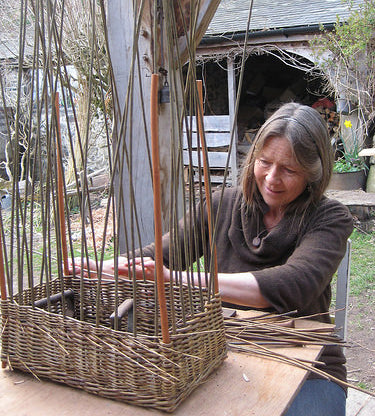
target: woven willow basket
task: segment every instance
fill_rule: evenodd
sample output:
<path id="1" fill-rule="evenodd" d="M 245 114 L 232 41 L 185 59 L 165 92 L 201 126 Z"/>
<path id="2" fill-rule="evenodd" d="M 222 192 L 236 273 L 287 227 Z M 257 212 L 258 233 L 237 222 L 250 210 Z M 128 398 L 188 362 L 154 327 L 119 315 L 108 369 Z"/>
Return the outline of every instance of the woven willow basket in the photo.
<path id="1" fill-rule="evenodd" d="M 159 327 L 155 320 L 154 287 L 153 283 L 140 283 L 137 288 L 135 305 L 137 309 L 136 336 L 121 327 L 117 330 L 111 329 L 109 317 L 115 308 L 115 282 L 102 283 L 100 298 L 100 324 L 96 325 L 97 282 L 88 279 L 83 282 L 83 290 L 79 279 L 68 278 L 64 285 L 64 290 L 74 289 L 74 317 L 69 317 L 61 312 L 67 303 L 61 301 L 47 307 L 49 311 L 32 307 L 33 302 L 48 295 L 62 293 L 59 281 L 52 281 L 49 286 L 42 285 L 23 292 L 12 300 L 2 301 L 2 359 L 8 362 L 11 367 L 75 387 L 105 397 L 137 405 L 155 408 L 165 411 L 173 411 L 190 392 L 206 379 L 211 372 L 221 364 L 226 355 L 226 344 L 220 297 L 215 297 L 205 301 L 205 307 L 201 310 L 202 290 L 175 287 L 166 300 L 170 304 L 172 295 L 174 308 L 168 311 L 170 319 L 174 313 L 175 328 L 171 333 L 171 343 L 166 345 L 159 341 L 161 337 L 154 329 Z M 120 281 L 118 289 L 119 299 L 123 300 L 134 295 L 131 281 Z M 126 325 L 126 319 L 121 325 Z"/>

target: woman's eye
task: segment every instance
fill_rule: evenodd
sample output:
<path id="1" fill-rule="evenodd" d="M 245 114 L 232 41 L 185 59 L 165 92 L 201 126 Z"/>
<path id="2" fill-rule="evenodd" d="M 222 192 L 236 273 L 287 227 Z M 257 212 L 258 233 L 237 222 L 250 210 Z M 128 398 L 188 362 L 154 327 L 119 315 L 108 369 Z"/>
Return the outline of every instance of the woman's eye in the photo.
<path id="1" fill-rule="evenodd" d="M 259 163 L 263 166 L 270 166 L 271 163 L 266 160 L 262 159 L 259 159 Z"/>
<path id="2" fill-rule="evenodd" d="M 286 168 L 285 167 L 285 171 L 289 174 L 294 174 L 296 171 L 292 169 Z"/>

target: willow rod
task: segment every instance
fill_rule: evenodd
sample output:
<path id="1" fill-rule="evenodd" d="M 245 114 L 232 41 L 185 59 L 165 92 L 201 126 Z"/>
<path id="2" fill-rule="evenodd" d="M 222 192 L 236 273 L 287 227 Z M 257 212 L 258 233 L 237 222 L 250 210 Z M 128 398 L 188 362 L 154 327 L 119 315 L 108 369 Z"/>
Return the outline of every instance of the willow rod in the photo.
<path id="1" fill-rule="evenodd" d="M 228 341 L 229 347 L 238 352 L 243 352 L 247 354 L 252 354 L 266 358 L 271 359 L 295 366 L 312 372 L 325 378 L 335 382 L 340 385 L 345 387 L 352 388 L 372 396 L 375 397 L 375 393 L 363 389 L 355 385 L 341 380 L 326 372 L 325 371 L 311 365 L 307 365 L 310 363 L 305 360 L 297 358 L 289 357 L 286 355 L 279 353 L 268 348 L 251 341 L 246 341 L 247 345 L 239 346 L 234 345 L 232 342 Z M 230 339 L 238 340 L 237 336 L 226 335 Z"/>
<path id="2" fill-rule="evenodd" d="M 150 114 L 152 161 L 153 183 L 154 207 L 155 246 L 156 280 L 160 312 L 162 339 L 164 343 L 169 344 L 170 342 L 170 338 L 168 328 L 168 320 L 165 293 L 165 288 L 163 274 L 162 232 L 161 217 L 161 197 L 160 174 L 160 167 L 159 144 L 158 130 L 159 126 L 158 119 L 158 94 L 159 78 L 158 74 L 152 74 L 151 79 L 151 97 Z"/>
<path id="3" fill-rule="evenodd" d="M 207 154 L 207 145 L 205 139 L 204 133 L 203 118 L 203 95 L 202 80 L 197 80 L 196 82 L 198 94 L 197 119 L 198 130 L 201 144 L 202 148 L 203 160 L 203 164 L 204 184 L 206 199 L 208 220 L 209 238 L 210 246 L 212 246 L 212 236 L 213 232 L 212 227 L 211 204 L 211 197 L 209 181 L 210 181 L 209 168 Z M 217 257 L 216 246 L 213 249 L 214 273 L 214 294 L 218 294 L 219 288 L 217 270 Z"/>
<path id="4" fill-rule="evenodd" d="M 1 300 L 4 301 L 7 299 L 6 283 L 5 279 L 4 260 L 3 251 L 3 247 L 2 230 L 3 232 L 2 225 L 2 221 L 0 221 L 0 290 Z M 3 361 L 2 362 L 2 368 L 6 368 L 7 364 L 5 360 Z M 5 318 L 7 317 L 3 316 L 3 320 L 7 319 Z"/>
<path id="5" fill-rule="evenodd" d="M 2 223 L 0 220 L 0 284 L 1 300 L 6 300 L 7 298 L 6 284 L 5 277 L 4 262 L 3 249 L 2 228 Z"/>
<path id="6" fill-rule="evenodd" d="M 63 273 L 66 277 L 69 273 L 68 258 L 68 253 L 66 237 L 65 211 L 64 208 L 64 196 L 63 169 L 61 161 L 62 160 L 61 149 L 61 132 L 60 121 L 59 98 L 59 94 L 57 91 L 55 94 L 56 128 L 56 145 L 57 167 L 57 199 L 59 211 L 59 223 L 61 244 L 62 248 L 63 269 Z"/>

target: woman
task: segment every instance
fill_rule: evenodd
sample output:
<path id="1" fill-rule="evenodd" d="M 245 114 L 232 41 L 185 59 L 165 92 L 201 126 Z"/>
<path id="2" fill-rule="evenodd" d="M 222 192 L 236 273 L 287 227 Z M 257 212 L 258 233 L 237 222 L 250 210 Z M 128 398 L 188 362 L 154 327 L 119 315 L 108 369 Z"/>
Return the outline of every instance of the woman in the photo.
<path id="1" fill-rule="evenodd" d="M 332 151 L 326 124 L 318 112 L 310 107 L 294 103 L 284 105 L 269 118 L 258 132 L 244 165 L 240 188 L 228 188 L 212 195 L 212 207 L 215 215 L 220 204 L 220 213 L 216 230 L 217 264 L 219 287 L 223 301 L 231 304 L 257 308 L 266 308 L 281 313 L 295 310 L 298 316 L 303 316 L 328 312 L 331 296 L 330 282 L 346 250 L 346 242 L 353 229 L 352 217 L 345 206 L 324 196 L 332 171 Z M 345 415 L 345 390 L 337 384 L 311 374 L 289 410 L 288 415 Z M 342 380 L 346 379 L 345 360 L 340 347 L 325 347 L 321 359 L 324 371 Z M 143 248 L 147 278 L 154 278 L 154 245 Z M 169 254 L 170 237 L 163 236 L 164 272 L 165 281 L 171 277 Z M 197 247 L 192 243 L 190 249 L 199 256 L 210 252 L 208 239 L 199 235 Z M 119 258 L 119 274 L 127 275 L 128 260 Z M 199 218 L 194 230 L 201 230 L 202 220 L 208 236 L 207 217 Z M 103 272 L 113 273 L 113 260 L 104 263 Z M 137 271 L 141 272 L 141 259 L 135 259 Z M 330 322 L 327 314 L 316 318 L 324 322 Z M 180 242 L 183 243 L 183 229 L 181 224 Z"/>

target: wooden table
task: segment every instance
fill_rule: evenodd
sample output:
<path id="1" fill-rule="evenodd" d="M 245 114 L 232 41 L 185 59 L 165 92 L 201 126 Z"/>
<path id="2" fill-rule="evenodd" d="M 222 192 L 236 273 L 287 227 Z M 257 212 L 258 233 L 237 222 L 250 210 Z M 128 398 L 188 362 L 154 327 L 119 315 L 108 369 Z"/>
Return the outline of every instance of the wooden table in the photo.
<path id="1" fill-rule="evenodd" d="M 228 356 L 221 367 L 210 376 L 207 381 L 196 389 L 172 414 L 180 416 L 247 416 L 254 415 L 259 416 L 282 415 L 291 403 L 307 375 L 306 371 L 296 367 L 271 360 L 229 351 Z M 0 404 L 1 414 L 12 416 L 20 415 L 35 416 L 99 416 L 120 415 L 143 416 L 168 414 L 155 410 L 133 406 L 98 397 L 77 389 L 45 380 L 39 381 L 28 374 L 6 370 L 0 370 Z M 292 357 L 314 360 L 319 356 L 322 349 L 318 346 L 290 348 L 277 348 L 276 351 Z M 308 322 L 298 321 L 304 326 L 310 326 Z"/>

